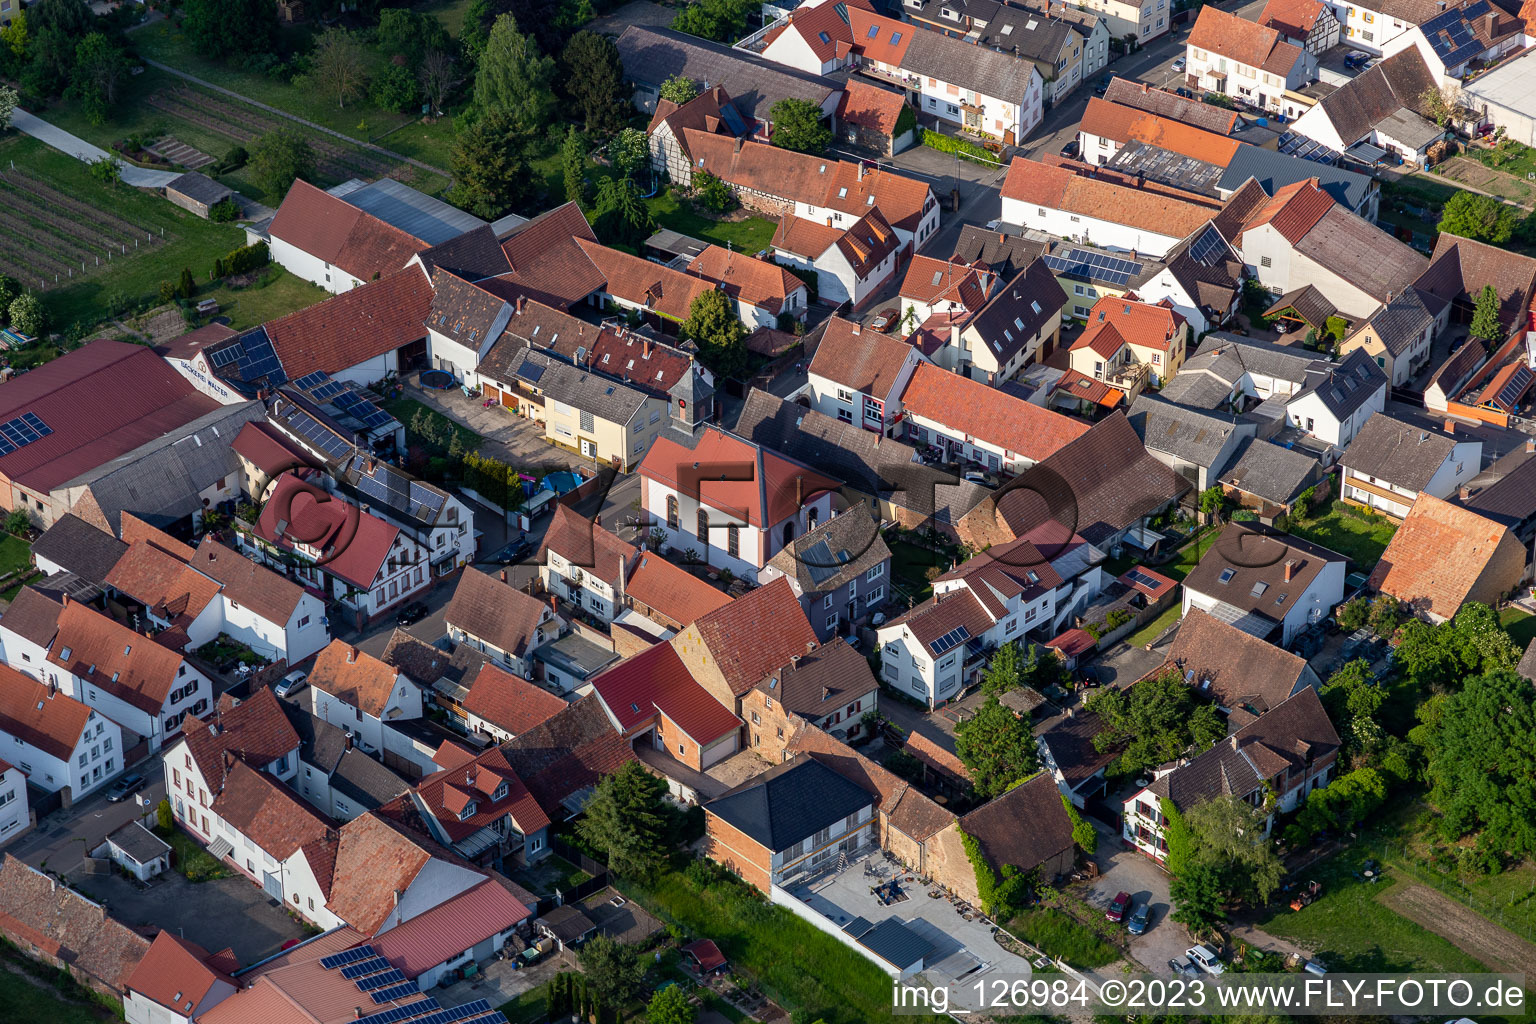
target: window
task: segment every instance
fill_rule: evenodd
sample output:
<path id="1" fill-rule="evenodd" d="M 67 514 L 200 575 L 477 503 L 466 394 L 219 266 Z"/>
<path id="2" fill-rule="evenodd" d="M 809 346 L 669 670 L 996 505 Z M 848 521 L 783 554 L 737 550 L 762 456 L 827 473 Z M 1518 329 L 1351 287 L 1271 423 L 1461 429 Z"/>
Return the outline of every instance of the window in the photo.
<path id="1" fill-rule="evenodd" d="M 727 552 L 732 557 L 739 557 L 739 533 L 740 527 L 736 524 L 730 524 L 727 528 Z"/>
<path id="2" fill-rule="evenodd" d="M 673 495 L 668 495 L 666 499 L 666 523 L 669 528 L 675 530 L 679 529 L 679 511 L 677 498 Z"/>
<path id="3" fill-rule="evenodd" d="M 755 711 L 751 713 L 751 720 L 753 724 L 760 724 L 760 715 Z"/>
<path id="4" fill-rule="evenodd" d="M 1272 259 L 1268 256 L 1261 256 L 1260 263 L 1262 267 L 1268 268 L 1272 266 Z"/>
<path id="5" fill-rule="evenodd" d="M 709 517 L 706 509 L 700 508 L 697 513 L 696 518 L 696 531 L 698 539 L 707 544 L 709 535 Z"/>
<path id="6" fill-rule="evenodd" d="M 884 595 L 884 586 L 878 586 L 871 589 L 866 598 L 866 604 L 873 605 L 883 601 Z"/>
<path id="7" fill-rule="evenodd" d="M 866 580 L 871 581 L 881 578 L 885 570 L 885 563 L 881 562 L 872 567 L 866 574 Z"/>
<path id="8" fill-rule="evenodd" d="M 824 610 L 833 608 L 834 602 L 834 596 L 829 594 L 824 599 L 823 606 Z"/>
<path id="9" fill-rule="evenodd" d="M 579 416 L 580 429 L 584 431 L 591 432 L 595 430 L 595 419 L 592 413 L 583 409 Z"/>

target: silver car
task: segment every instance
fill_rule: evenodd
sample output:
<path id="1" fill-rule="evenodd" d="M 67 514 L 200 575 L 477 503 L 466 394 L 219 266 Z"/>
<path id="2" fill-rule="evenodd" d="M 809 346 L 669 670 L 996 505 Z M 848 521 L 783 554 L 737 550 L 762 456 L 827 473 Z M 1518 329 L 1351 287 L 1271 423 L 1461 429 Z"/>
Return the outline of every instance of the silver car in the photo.
<path id="1" fill-rule="evenodd" d="M 1220 975 L 1224 973 L 1225 969 L 1216 951 L 1207 945 L 1202 944 L 1190 948 L 1186 951 L 1186 955 L 1201 971 L 1213 975 Z"/>
<path id="2" fill-rule="evenodd" d="M 307 672 L 296 670 L 284 676 L 274 688 L 275 695 L 280 698 L 286 698 L 304 688 L 306 684 Z"/>

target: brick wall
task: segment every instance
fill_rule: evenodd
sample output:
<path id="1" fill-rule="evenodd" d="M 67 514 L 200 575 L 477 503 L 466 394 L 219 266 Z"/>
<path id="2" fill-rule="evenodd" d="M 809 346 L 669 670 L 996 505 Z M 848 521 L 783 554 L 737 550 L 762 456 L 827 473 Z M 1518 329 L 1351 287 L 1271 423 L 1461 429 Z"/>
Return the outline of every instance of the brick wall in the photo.
<path id="1" fill-rule="evenodd" d="M 656 728 L 663 741 L 665 749 L 668 754 L 687 766 L 696 770 L 701 770 L 700 745 L 664 716 L 658 714 Z"/>
<path id="2" fill-rule="evenodd" d="M 756 688 L 747 692 L 741 699 L 741 716 L 747 723 L 747 745 L 768 760 L 776 763 L 782 760 L 787 741 L 795 734 L 802 721 L 799 717 L 784 713 L 781 703 L 775 701 L 772 710 L 767 708 L 768 697 Z M 754 713 L 758 720 L 754 721 Z"/>
<path id="3" fill-rule="evenodd" d="M 705 814 L 706 826 L 704 853 L 711 859 L 734 872 L 766 894 L 771 893 L 771 852 L 766 850 L 758 843 L 706 810 Z"/>
<path id="4" fill-rule="evenodd" d="M 974 872 L 963 846 L 958 823 L 952 823 L 928 840 L 926 844 L 927 875 L 937 883 L 956 893 L 963 899 L 973 904 L 979 901 Z"/>

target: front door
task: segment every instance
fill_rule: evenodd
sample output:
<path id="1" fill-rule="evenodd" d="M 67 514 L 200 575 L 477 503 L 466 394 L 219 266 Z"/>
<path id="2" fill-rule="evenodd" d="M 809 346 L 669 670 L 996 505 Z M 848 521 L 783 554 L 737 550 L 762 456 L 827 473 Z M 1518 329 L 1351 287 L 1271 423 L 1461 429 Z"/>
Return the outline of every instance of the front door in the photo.
<path id="1" fill-rule="evenodd" d="M 597 447 L 594 441 L 584 438 L 580 439 L 580 451 L 583 456 L 589 458 L 597 459 Z"/>

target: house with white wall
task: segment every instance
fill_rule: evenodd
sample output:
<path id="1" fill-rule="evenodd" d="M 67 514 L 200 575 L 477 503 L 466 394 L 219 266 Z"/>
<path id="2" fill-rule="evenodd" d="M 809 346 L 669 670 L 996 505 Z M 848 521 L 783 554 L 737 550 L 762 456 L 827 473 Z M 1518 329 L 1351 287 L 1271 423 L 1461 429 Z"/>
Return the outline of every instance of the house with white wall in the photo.
<path id="1" fill-rule="evenodd" d="M 510 321 L 514 307 L 507 300 L 442 267 L 437 267 L 432 276 L 433 295 L 431 309 L 427 319 L 428 357 L 431 367 L 451 373 L 459 381 L 471 387 L 480 386 L 476 372 L 480 362 Z"/>
<path id="2" fill-rule="evenodd" d="M 897 270 L 901 243 L 895 231 L 876 207 L 846 227 L 832 226 L 830 216 L 827 223 L 787 216 L 782 218 L 771 242 L 775 260 L 783 265 L 816 274 L 819 297 L 834 303 L 848 302 L 858 309 L 887 282 Z"/>
<path id="3" fill-rule="evenodd" d="M 565 505 L 557 505 L 539 553 L 540 575 L 546 591 L 557 595 L 605 624 L 624 611 L 624 587 L 627 576 L 638 555 L 637 549 Z"/>
<path id="4" fill-rule="evenodd" d="M 1301 630 L 1324 619 L 1343 600 L 1346 563 L 1344 556 L 1309 542 L 1248 523 L 1238 522 L 1229 524 L 1183 583 L 1183 609 L 1198 608 L 1260 639 L 1271 639 L 1282 646 L 1289 645 Z"/>
<path id="5" fill-rule="evenodd" d="M 1271 112 L 1282 113 L 1285 92 L 1299 90 L 1318 77 L 1317 56 L 1305 48 L 1285 41 L 1279 31 L 1217 8 L 1201 9 L 1186 44 L 1187 77 L 1202 88 L 1225 95 Z"/>
<path id="6" fill-rule="evenodd" d="M 516 675 L 531 679 L 535 676 L 531 654 L 538 648 L 557 639 L 567 631 L 566 622 L 556 614 L 557 597 L 541 601 L 507 583 L 505 569 L 497 578 L 468 567 L 460 577 L 453 596 L 443 614 L 449 637 L 457 643 L 465 643 Z"/>
<path id="7" fill-rule="evenodd" d="M 1442 499 L 1449 499 L 1481 472 L 1483 442 L 1472 435 L 1447 433 L 1433 427 L 1421 426 L 1379 413 L 1368 420 L 1341 457 L 1341 497 L 1345 501 L 1402 521 L 1421 492 Z"/>
<path id="8" fill-rule="evenodd" d="M 420 687 L 397 669 L 343 641 L 335 640 L 317 656 L 308 676 L 311 713 L 354 737 L 358 746 L 366 752 L 390 760 L 386 752 L 400 753 L 391 725 L 421 718 L 423 705 Z"/>
<path id="9" fill-rule="evenodd" d="M 77 800 L 113 779 L 122 769 L 124 752 L 122 731 L 116 722 L 56 688 L 23 675 L 12 667 L 0 667 L 0 751 L 10 766 L 0 781 L 0 792 L 15 781 L 17 773 L 44 791 L 55 792 L 67 789 L 69 800 Z M 23 826 L 27 818 L 27 798 L 24 783 L 0 809 L 0 827 L 19 813 Z M 18 826 L 11 826 L 12 833 L 19 834 Z"/>
<path id="10" fill-rule="evenodd" d="M 1066 444 L 1088 432 L 1089 424 L 931 364 L 919 365 L 904 393 L 904 437 L 913 444 L 938 446 L 950 460 L 975 462 L 992 471 L 1016 475 L 1049 457 Z"/>
<path id="11" fill-rule="evenodd" d="M 26 774 L 19 768 L 0 758 L 0 847 L 28 831 L 31 822 L 29 802 L 26 787 Z"/>
<path id="12" fill-rule="evenodd" d="M 651 527 L 664 535 L 663 545 L 685 552 L 692 550 L 701 561 L 754 582 L 769 559 L 795 537 L 832 517 L 832 495 L 840 482 L 805 465 L 709 426 L 698 434 L 691 449 L 667 436 L 657 440 L 640 466 L 643 507 Z"/>
<path id="13" fill-rule="evenodd" d="M 864 329 L 856 322 L 834 317 L 828 321 L 808 370 L 808 385 L 813 407 L 824 415 L 893 437 L 902 416 L 901 396 L 918 365 L 927 361 L 918 348 L 890 335 Z"/>
<path id="14" fill-rule="evenodd" d="M 1381 51 L 1387 57 L 1416 48 L 1440 86 L 1456 89 L 1480 68 L 1494 64 L 1531 43 L 1524 9 L 1510 10 L 1486 0 L 1472 0 L 1460 5 L 1448 4 L 1421 23 L 1408 28 L 1382 44 Z"/>
<path id="15" fill-rule="evenodd" d="M 216 955 L 168 930 L 160 930 L 142 959 L 128 978 L 123 998 L 124 1017 L 131 1024 L 187 1024 L 237 992 L 239 984 L 226 972 L 233 967 L 226 954 Z"/>
<path id="16" fill-rule="evenodd" d="M 337 294 L 402 269 L 426 243 L 326 191 L 299 178 L 290 188 L 266 232 L 272 261 L 297 276 Z"/>

